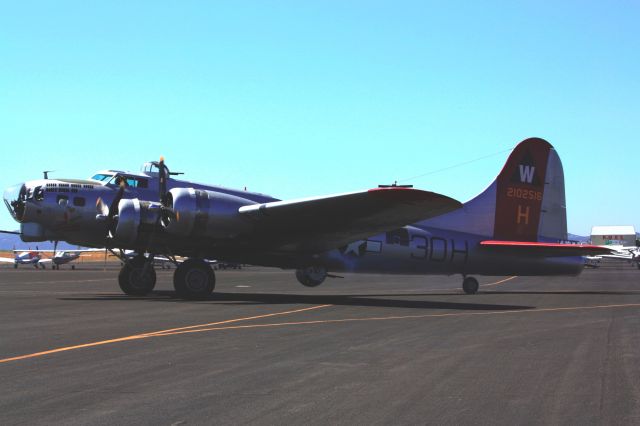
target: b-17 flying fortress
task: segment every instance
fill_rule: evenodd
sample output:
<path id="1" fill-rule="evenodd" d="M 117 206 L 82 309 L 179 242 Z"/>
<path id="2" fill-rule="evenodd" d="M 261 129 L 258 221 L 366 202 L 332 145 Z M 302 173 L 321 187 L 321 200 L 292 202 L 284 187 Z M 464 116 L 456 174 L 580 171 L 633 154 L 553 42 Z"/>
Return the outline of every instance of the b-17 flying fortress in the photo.
<path id="1" fill-rule="evenodd" d="M 295 269 L 298 281 L 306 286 L 317 286 L 334 273 L 357 272 L 421 275 L 462 275 L 462 289 L 467 293 L 478 292 L 477 275 L 577 275 L 584 266 L 584 256 L 612 253 L 609 249 L 596 246 L 568 244 L 563 169 L 558 153 L 546 140 L 530 137 L 514 149 L 500 173 L 484 192 L 464 204 L 445 195 L 392 184 L 357 192 L 290 200 L 283 200 L 257 193 L 189 182 L 176 179 L 163 160 L 145 164 L 139 173 L 110 170 L 100 171 L 90 179 L 41 179 L 24 182 L 5 191 L 4 201 L 14 219 L 20 223 L 22 239 L 27 242 L 63 241 L 87 247 L 108 248 L 125 262 L 119 276 L 119 286 L 127 294 L 144 295 L 152 291 L 156 282 L 152 259 L 159 255 L 171 259 L 181 256 L 188 259 L 176 265 L 174 288 L 181 297 L 199 299 L 209 297 L 215 286 L 215 273 L 205 259 Z M 125 249 L 147 254 L 131 259 L 124 255 Z"/>

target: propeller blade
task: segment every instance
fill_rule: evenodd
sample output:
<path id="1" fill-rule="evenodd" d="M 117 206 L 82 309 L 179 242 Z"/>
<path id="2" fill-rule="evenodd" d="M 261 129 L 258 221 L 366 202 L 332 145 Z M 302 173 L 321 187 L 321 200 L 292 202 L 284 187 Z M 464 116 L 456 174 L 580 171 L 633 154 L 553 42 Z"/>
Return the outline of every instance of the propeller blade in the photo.
<path id="1" fill-rule="evenodd" d="M 112 220 L 115 215 L 116 214 L 119 202 L 121 201 L 124 194 L 125 188 L 125 184 L 124 179 L 121 179 L 118 191 L 111 204 L 108 211 L 108 216 L 109 220 Z"/>
<path id="2" fill-rule="evenodd" d="M 173 173 L 169 173 L 168 169 L 165 164 L 163 155 L 158 163 L 159 173 L 159 199 L 161 206 L 157 224 L 163 223 L 167 223 L 171 220 L 179 221 L 179 217 L 173 209 L 171 204 L 170 195 L 167 191 L 167 179 Z"/>
<path id="3" fill-rule="evenodd" d="M 162 205 L 166 207 L 167 180 L 167 170 L 164 162 L 164 158 L 162 155 L 158 164 L 159 170 L 159 200 Z"/>
<path id="4" fill-rule="evenodd" d="M 108 208 L 104 202 L 101 197 L 98 197 L 96 203 L 96 213 L 103 216 L 108 216 L 109 210 L 108 212 Z"/>

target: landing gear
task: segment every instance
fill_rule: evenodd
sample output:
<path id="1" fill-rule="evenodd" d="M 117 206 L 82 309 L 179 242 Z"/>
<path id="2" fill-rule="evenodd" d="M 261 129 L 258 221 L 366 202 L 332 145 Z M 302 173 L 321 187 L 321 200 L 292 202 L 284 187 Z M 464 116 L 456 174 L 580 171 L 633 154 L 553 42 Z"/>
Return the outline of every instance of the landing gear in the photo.
<path id="1" fill-rule="evenodd" d="M 137 256 L 123 266 L 119 274 L 118 279 L 120 287 L 125 294 L 135 296 L 143 296 L 152 291 L 156 283 L 156 274 L 152 264 L 143 256 Z"/>
<path id="2" fill-rule="evenodd" d="M 466 294 L 476 294 L 479 288 L 479 285 L 478 280 L 472 277 L 464 277 L 463 283 L 462 286 L 463 289 Z"/>
<path id="3" fill-rule="evenodd" d="M 215 274 L 211 267 L 204 260 L 191 258 L 185 261 L 179 265 L 174 273 L 174 287 L 178 296 L 186 299 L 201 300 L 210 297 L 215 287 Z"/>
<path id="4" fill-rule="evenodd" d="M 326 268 L 318 266 L 314 266 L 296 270 L 296 277 L 299 282 L 305 286 L 310 287 L 315 287 L 323 283 L 327 276 L 327 272 Z"/>

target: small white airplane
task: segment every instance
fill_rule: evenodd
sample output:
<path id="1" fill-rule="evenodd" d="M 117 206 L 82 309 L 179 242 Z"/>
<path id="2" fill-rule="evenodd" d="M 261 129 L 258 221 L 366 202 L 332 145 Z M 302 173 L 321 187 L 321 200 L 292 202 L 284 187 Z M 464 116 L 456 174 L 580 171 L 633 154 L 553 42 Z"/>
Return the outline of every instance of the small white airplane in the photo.
<path id="1" fill-rule="evenodd" d="M 101 251 L 101 249 L 87 249 L 65 250 L 42 250 L 36 249 L 35 251 L 29 250 L 13 250 L 15 257 L 13 258 L 0 257 L 0 263 L 13 263 L 15 268 L 17 269 L 19 265 L 33 265 L 36 269 L 39 267 L 43 269 L 46 269 L 46 264 L 51 263 L 52 269 L 60 269 L 60 265 L 67 264 L 81 257 L 82 253 Z M 52 253 L 53 257 L 44 257 L 43 253 Z M 71 269 L 75 269 L 75 265 L 71 265 Z"/>
<path id="2" fill-rule="evenodd" d="M 632 246 L 612 246 L 610 245 L 605 247 L 612 249 L 616 251 L 615 253 L 609 254 L 600 255 L 599 257 L 603 259 L 611 259 L 628 261 L 629 263 L 634 264 L 640 269 L 640 247 Z"/>
<path id="3" fill-rule="evenodd" d="M 12 258 L 0 257 L 0 263 L 10 263 L 14 264 L 14 268 L 18 268 L 19 265 L 33 265 L 37 269 L 38 267 L 45 268 L 45 263 L 52 262 L 52 259 L 43 259 L 39 250 L 33 251 L 22 251 L 14 250 L 15 256 L 16 257 Z"/>

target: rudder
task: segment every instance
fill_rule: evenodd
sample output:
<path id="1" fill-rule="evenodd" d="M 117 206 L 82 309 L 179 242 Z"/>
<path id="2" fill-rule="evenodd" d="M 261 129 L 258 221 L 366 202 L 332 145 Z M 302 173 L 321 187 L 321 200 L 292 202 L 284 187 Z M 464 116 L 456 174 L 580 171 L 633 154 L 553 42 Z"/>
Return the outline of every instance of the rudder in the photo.
<path id="1" fill-rule="evenodd" d="M 513 150 L 499 175 L 486 190 L 465 204 L 463 208 L 454 212 L 423 222 L 424 225 L 474 234 L 489 237 L 495 240 L 516 241 L 563 241 L 567 239 L 566 211 L 563 168 L 557 152 L 546 140 L 538 138 L 529 138 L 518 144 Z"/>

